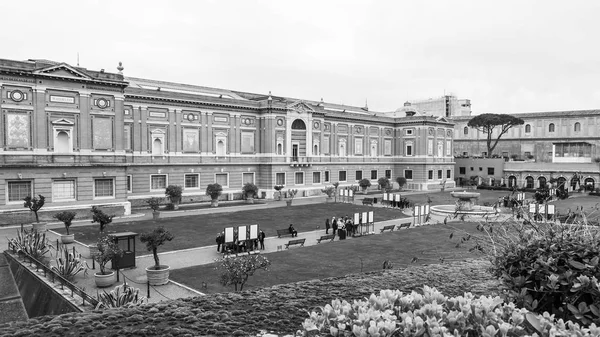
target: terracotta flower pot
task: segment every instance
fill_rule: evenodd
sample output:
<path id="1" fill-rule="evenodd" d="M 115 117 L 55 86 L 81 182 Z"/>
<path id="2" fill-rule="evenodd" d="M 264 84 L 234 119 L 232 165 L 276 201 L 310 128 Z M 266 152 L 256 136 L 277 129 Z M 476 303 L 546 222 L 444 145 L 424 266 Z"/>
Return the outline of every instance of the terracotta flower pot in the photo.
<path id="1" fill-rule="evenodd" d="M 106 273 L 108 274 L 94 273 L 95 283 L 97 287 L 102 288 L 112 286 L 116 281 L 115 273 L 114 271 L 110 271 Z"/>
<path id="2" fill-rule="evenodd" d="M 252 197 L 247 197 L 245 202 L 248 204 L 253 204 L 254 202 L 254 198 Z"/>
<path id="3" fill-rule="evenodd" d="M 218 207 L 219 202 L 218 199 L 212 199 L 211 202 L 211 207 Z"/>
<path id="4" fill-rule="evenodd" d="M 64 234 L 66 235 L 61 235 L 61 242 L 64 244 L 70 244 L 74 242 L 74 234 Z"/>
<path id="5" fill-rule="evenodd" d="M 148 280 L 151 285 L 163 285 L 169 283 L 170 266 L 162 265 L 158 267 L 161 269 L 155 269 L 155 266 L 147 267 L 145 268 Z"/>
<path id="6" fill-rule="evenodd" d="M 158 211 L 153 211 L 152 216 L 153 214 L 153 220 L 158 220 L 160 217 L 160 212 Z"/>

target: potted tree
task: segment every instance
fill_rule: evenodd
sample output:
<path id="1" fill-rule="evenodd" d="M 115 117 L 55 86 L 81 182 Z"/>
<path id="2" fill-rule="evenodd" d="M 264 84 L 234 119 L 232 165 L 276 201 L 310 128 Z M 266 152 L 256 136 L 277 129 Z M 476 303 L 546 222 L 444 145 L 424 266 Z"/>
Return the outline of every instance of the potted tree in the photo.
<path id="1" fill-rule="evenodd" d="M 322 192 L 323 193 L 327 195 L 326 199 L 326 203 L 330 203 L 333 201 L 335 194 L 336 190 L 334 186 L 329 186 L 321 190 Z"/>
<path id="2" fill-rule="evenodd" d="M 246 199 L 246 203 L 254 203 L 254 200 L 253 202 L 255 196 L 258 192 L 258 187 L 254 184 L 249 182 L 245 184 L 244 185 L 242 189 L 243 194 Z"/>
<path id="3" fill-rule="evenodd" d="M 396 178 L 396 182 L 398 183 L 400 191 L 401 190 L 403 190 L 403 188 L 406 184 L 407 183 L 407 179 L 404 177 L 401 176 Z"/>
<path id="4" fill-rule="evenodd" d="M 74 234 L 69 234 L 69 229 L 72 224 L 72 220 L 75 218 L 76 214 L 75 212 L 67 211 L 62 211 L 64 212 L 56 213 L 53 217 L 64 223 L 65 228 L 67 233 L 66 235 L 61 235 L 61 242 L 64 244 L 69 244 L 74 242 Z"/>
<path id="5" fill-rule="evenodd" d="M 113 285 L 116 281 L 115 272 L 111 270 L 106 271 L 106 264 L 114 258 L 122 257 L 123 251 L 119 248 L 117 244 L 106 235 L 102 235 L 96 245 L 97 250 L 92 255 L 93 260 L 98 263 L 100 272 L 94 274 L 96 286 L 99 287 L 107 287 Z"/>
<path id="6" fill-rule="evenodd" d="M 92 223 L 98 223 L 99 225 L 100 235 L 103 235 L 105 230 L 106 226 L 107 225 L 111 223 L 113 218 L 114 218 L 114 215 L 110 215 L 110 216 L 105 213 L 99 208 L 95 206 L 92 206 L 92 208 L 91 212 L 93 213 L 92 218 Z"/>
<path id="7" fill-rule="evenodd" d="M 40 231 L 46 231 L 46 223 L 39 221 L 38 211 L 44 206 L 45 201 L 45 197 L 41 195 L 37 195 L 40 198 L 28 196 L 24 198 L 24 207 L 29 209 L 30 211 L 34 213 L 36 222 L 33 225 L 33 230 Z"/>
<path id="8" fill-rule="evenodd" d="M 147 250 L 152 252 L 154 258 L 155 264 L 154 266 L 146 267 L 147 278 L 150 285 L 162 285 L 168 283 L 170 267 L 165 265 L 160 265 L 157 251 L 159 247 L 163 245 L 166 241 L 170 241 L 174 238 L 172 234 L 161 226 L 148 233 L 143 233 L 140 237 L 141 242 L 146 244 Z"/>
<path id="9" fill-rule="evenodd" d="M 362 190 L 363 194 L 366 194 L 367 192 L 367 188 L 371 186 L 371 183 L 369 179 L 364 178 L 360 180 L 358 184 Z"/>
<path id="10" fill-rule="evenodd" d="M 181 200 L 182 194 L 182 187 L 177 185 L 170 185 L 166 187 L 165 194 L 170 200 L 170 204 L 172 208 L 172 209 L 177 210 L 179 209 L 179 204 Z"/>
<path id="11" fill-rule="evenodd" d="M 378 183 L 379 189 L 384 190 L 384 191 L 388 188 L 390 184 L 389 179 L 385 177 L 382 177 L 378 179 Z"/>
<path id="12" fill-rule="evenodd" d="M 160 199 L 155 197 L 153 197 L 145 201 L 149 204 L 149 206 L 152 210 L 153 220 L 158 220 L 160 215 L 160 212 L 158 211 L 160 206 Z"/>
<path id="13" fill-rule="evenodd" d="M 206 189 L 206 195 L 211 197 L 211 207 L 218 207 L 218 199 L 220 195 L 221 195 L 223 190 L 221 185 L 217 183 L 213 183 L 215 184 L 209 184 Z"/>
<path id="14" fill-rule="evenodd" d="M 286 194 L 287 194 L 288 198 L 286 198 L 286 204 L 287 206 L 291 206 L 294 198 L 298 191 L 297 189 L 289 189 Z"/>
<path id="15" fill-rule="evenodd" d="M 284 186 L 282 185 L 275 185 L 274 188 L 276 192 L 274 194 L 274 198 L 276 201 L 280 201 L 281 199 L 281 190 L 282 190 Z"/>

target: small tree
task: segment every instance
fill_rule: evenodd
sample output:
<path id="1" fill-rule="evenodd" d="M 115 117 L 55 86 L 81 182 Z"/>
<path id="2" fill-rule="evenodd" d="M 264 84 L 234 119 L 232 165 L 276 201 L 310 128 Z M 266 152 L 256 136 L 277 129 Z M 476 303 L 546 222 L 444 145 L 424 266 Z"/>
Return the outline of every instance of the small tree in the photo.
<path id="1" fill-rule="evenodd" d="M 335 196 L 335 192 L 336 190 L 334 186 L 329 186 L 321 190 L 322 192 L 322 193 L 326 194 L 328 198 L 331 198 Z"/>
<path id="2" fill-rule="evenodd" d="M 242 191 L 244 195 L 244 197 L 250 198 L 254 198 L 257 194 L 258 192 L 258 188 L 255 184 L 248 182 L 242 187 Z"/>
<path id="3" fill-rule="evenodd" d="M 492 156 L 492 153 L 500 139 L 508 130 L 514 126 L 524 124 L 524 120 L 514 116 L 503 114 L 482 114 L 474 117 L 470 120 L 467 125 L 480 131 L 486 136 L 487 154 L 488 158 Z M 494 141 L 493 134 L 497 127 L 499 128 Z"/>
<path id="4" fill-rule="evenodd" d="M 92 258 L 98 263 L 101 275 L 106 275 L 106 264 L 114 258 L 123 256 L 123 251 L 119 247 L 112 239 L 105 235 L 100 237 L 97 243 L 97 252 L 93 253 Z"/>
<path id="5" fill-rule="evenodd" d="M 364 178 L 360 180 L 359 183 L 358 183 L 362 190 L 364 191 L 369 187 L 371 186 L 371 183 L 369 179 Z"/>
<path id="6" fill-rule="evenodd" d="M 145 201 L 149 204 L 149 207 L 154 211 L 152 212 L 156 212 L 159 210 L 160 204 L 160 199 L 155 197 L 150 198 Z"/>
<path id="7" fill-rule="evenodd" d="M 38 195 L 39 198 L 28 196 L 23 199 L 24 201 L 24 206 L 25 208 L 29 208 L 30 211 L 34 213 L 37 222 L 39 223 L 38 211 L 44 206 L 45 201 L 45 197 L 41 195 Z"/>
<path id="8" fill-rule="evenodd" d="M 221 195 L 223 190 L 221 185 L 217 183 L 213 183 L 215 184 L 209 184 L 206 189 L 206 195 L 209 196 L 210 196 L 211 200 L 217 200 L 220 195 Z"/>
<path id="9" fill-rule="evenodd" d="M 407 182 L 407 179 L 404 177 L 400 176 L 396 178 L 396 182 L 399 184 L 399 188 L 401 191 L 406 184 Z"/>
<path id="10" fill-rule="evenodd" d="M 68 236 L 69 234 L 69 229 L 72 224 L 72 220 L 75 218 L 76 214 L 75 212 L 68 211 L 64 211 L 54 215 L 54 218 L 64 223 L 65 228 L 67 233 Z"/>
<path id="11" fill-rule="evenodd" d="M 290 189 L 287 191 L 287 195 L 288 195 L 290 199 L 293 199 L 296 195 L 298 191 L 297 189 Z"/>
<path id="12" fill-rule="evenodd" d="M 154 258 L 155 264 L 154 269 L 159 271 L 160 267 L 159 259 L 157 251 L 159 247 L 163 245 L 167 241 L 173 240 L 174 236 L 162 226 L 161 226 L 148 233 L 143 233 L 140 237 L 141 242 L 146 244 L 147 250 L 152 252 Z"/>
<path id="13" fill-rule="evenodd" d="M 225 258 L 217 260 L 218 264 L 215 268 L 220 274 L 220 282 L 223 286 L 234 285 L 235 291 L 237 291 L 239 286 L 239 290 L 242 291 L 244 286 L 251 275 L 252 276 L 258 270 L 262 269 L 268 272 L 268 267 L 271 263 L 266 257 L 259 255 L 251 255 L 249 256 L 245 256 Z"/>
<path id="14" fill-rule="evenodd" d="M 389 179 L 385 177 L 382 177 L 378 179 L 378 184 L 380 188 L 380 189 L 385 190 L 390 184 Z"/>
<path id="15" fill-rule="evenodd" d="M 91 211 L 93 214 L 92 219 L 92 223 L 99 223 L 100 227 L 100 233 L 103 234 L 105 229 L 106 225 L 111 223 L 114 217 L 114 215 L 110 215 L 110 216 L 105 213 L 100 209 L 95 206 L 92 206 L 92 210 Z"/>
<path id="16" fill-rule="evenodd" d="M 178 205 L 181 200 L 182 194 L 182 187 L 177 185 L 168 185 L 165 191 L 165 195 L 170 199 L 171 210 L 173 208 L 178 208 L 174 205 Z"/>

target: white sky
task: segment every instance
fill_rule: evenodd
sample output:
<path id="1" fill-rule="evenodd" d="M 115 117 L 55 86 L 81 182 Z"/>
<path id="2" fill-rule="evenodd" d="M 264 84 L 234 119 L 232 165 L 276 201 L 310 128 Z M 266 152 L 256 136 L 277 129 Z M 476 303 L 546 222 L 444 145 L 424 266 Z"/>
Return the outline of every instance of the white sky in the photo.
<path id="1" fill-rule="evenodd" d="M 293 97 L 362 106 L 367 98 L 371 111 L 393 111 L 406 101 L 439 97 L 446 93 L 471 100 L 474 113 L 495 112 L 499 113 L 589 109 L 600 108 L 600 1 L 528 1 L 524 0 L 468 1 L 326 1 L 163 1 L 3 1 L 0 5 L 0 58 L 22 60 L 36 58 L 67 62 L 76 66 L 79 51 L 81 67 L 115 72 L 119 61 L 123 61 L 124 75 L 228 89 Z"/>

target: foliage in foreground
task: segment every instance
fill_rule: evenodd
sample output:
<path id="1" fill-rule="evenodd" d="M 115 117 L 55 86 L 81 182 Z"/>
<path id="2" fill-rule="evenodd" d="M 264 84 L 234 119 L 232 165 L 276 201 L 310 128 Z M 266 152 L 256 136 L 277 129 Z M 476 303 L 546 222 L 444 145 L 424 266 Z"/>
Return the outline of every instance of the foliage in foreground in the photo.
<path id="1" fill-rule="evenodd" d="M 524 309 L 519 309 L 512 303 L 506 303 L 499 297 L 481 296 L 477 298 L 470 293 L 466 293 L 462 296 L 448 298 L 434 288 L 424 286 L 423 295 L 414 291 L 408 295 L 396 290 L 381 290 L 379 296 L 373 294 L 366 300 L 356 300 L 351 303 L 337 299 L 315 311 L 311 312 L 302 325 L 304 336 L 320 333 L 331 336 L 358 336 L 362 337 L 373 336 L 381 337 L 390 336 L 521 336 L 529 335 L 548 336 L 600 336 L 600 328 L 593 324 L 586 328 L 569 321 L 565 323 L 562 319 L 555 320 L 552 314 L 535 315 Z"/>
<path id="2" fill-rule="evenodd" d="M 223 259 L 217 260 L 217 265 L 215 268 L 220 274 L 220 281 L 223 286 L 234 285 L 235 291 L 237 291 L 239 286 L 239 290 L 242 291 L 243 287 L 250 277 L 258 270 L 262 269 L 268 272 L 268 267 L 271 263 L 266 257 L 259 255 L 248 255 L 250 256 L 230 257 L 224 257 Z"/>
<path id="3" fill-rule="evenodd" d="M 17 231 L 17 238 L 9 238 L 9 244 L 12 248 L 14 252 L 23 252 L 28 254 L 36 259 L 39 259 L 49 252 L 49 251 L 52 246 L 50 245 L 45 233 L 41 233 L 34 230 L 21 229 Z"/>
<path id="4" fill-rule="evenodd" d="M 74 276 L 82 272 L 87 275 L 88 266 L 86 261 L 81 254 L 76 252 L 75 248 L 71 249 L 64 245 L 57 249 L 57 257 L 55 261 L 55 265 L 51 265 L 51 269 L 53 270 L 63 277 L 68 280 L 72 280 Z"/>
<path id="5" fill-rule="evenodd" d="M 136 306 L 142 304 L 148 300 L 144 297 L 139 295 L 140 290 L 138 288 L 134 288 L 126 284 L 122 284 L 115 287 L 112 291 L 108 292 L 104 291 L 103 293 L 98 295 L 99 302 L 95 309 L 103 309 L 123 307 L 127 307 Z"/>

